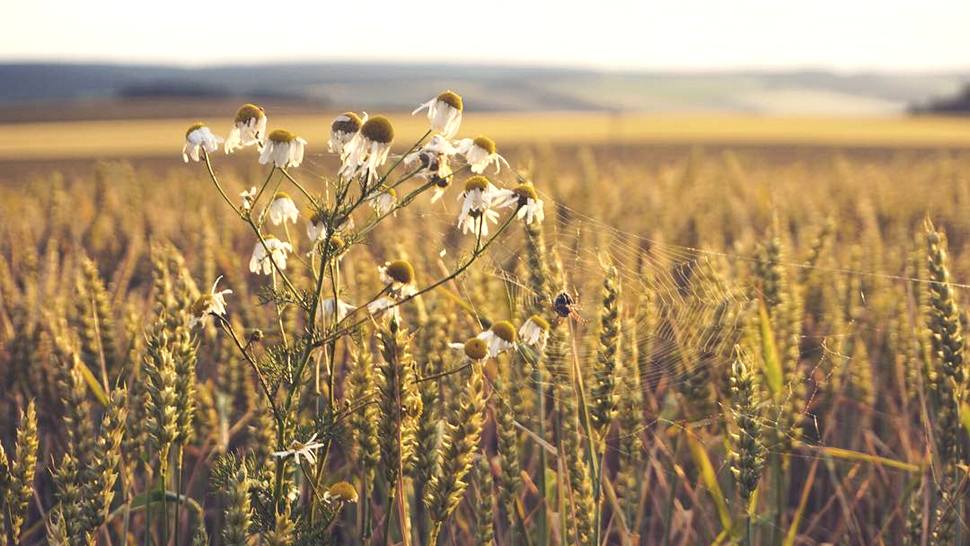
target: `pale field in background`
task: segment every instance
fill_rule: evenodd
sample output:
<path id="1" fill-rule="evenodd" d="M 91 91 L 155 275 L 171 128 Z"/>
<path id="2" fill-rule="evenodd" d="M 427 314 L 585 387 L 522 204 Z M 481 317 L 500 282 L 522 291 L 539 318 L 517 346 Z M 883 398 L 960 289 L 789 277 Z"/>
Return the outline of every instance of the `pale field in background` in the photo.
<path id="1" fill-rule="evenodd" d="M 463 123 L 462 136 L 490 135 L 499 145 L 526 142 L 571 143 L 601 143 L 606 142 L 824 145 L 848 147 L 970 148 L 970 119 L 930 117 L 920 118 L 816 118 L 733 116 L 615 115 L 599 113 L 544 113 L 540 114 L 476 114 Z M 196 119 L 165 119 L 161 120 L 121 120 L 0 124 L 0 160 L 79 159 L 101 157 L 154 157 L 180 154 L 185 129 Z M 311 150 L 325 150 L 331 114 L 270 116 L 270 128 L 286 128 L 308 139 Z M 397 130 L 396 141 L 402 148 L 413 141 L 427 129 L 426 117 L 400 113 L 389 115 Z M 213 117 L 207 120 L 217 134 L 226 135 L 231 118 L 231 112 L 222 118 Z"/>

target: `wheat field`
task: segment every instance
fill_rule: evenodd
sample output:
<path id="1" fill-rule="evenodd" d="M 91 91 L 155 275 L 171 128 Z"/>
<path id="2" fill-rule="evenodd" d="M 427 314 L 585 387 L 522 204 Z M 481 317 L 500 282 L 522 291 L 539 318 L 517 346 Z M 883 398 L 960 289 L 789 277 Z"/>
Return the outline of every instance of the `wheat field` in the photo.
<path id="1" fill-rule="evenodd" d="M 293 134 L 269 133 L 284 163 L 260 165 L 253 146 L 226 157 L 220 149 L 183 164 L 178 147 L 198 129 L 185 120 L 24 124 L 0 132 L 0 263 L 0 531 L 9 544 L 299 544 L 660 545 L 967 544 L 966 500 L 969 417 L 964 337 L 970 264 L 970 126 L 955 120 L 654 119 L 554 114 L 530 117 L 466 114 L 462 135 L 490 134 L 510 166 L 490 164 L 476 176 L 474 145 L 493 159 L 485 141 L 469 142 L 446 174 L 430 158 L 398 161 L 429 139 L 424 116 L 389 115 L 396 134 L 386 162 L 378 157 L 389 130 L 373 117 L 354 132 L 372 145 L 357 164 L 328 152 L 329 120 L 268 115 L 270 128 L 286 127 L 309 142 L 301 163 L 292 166 Z M 223 137 L 232 123 L 231 113 L 209 123 Z"/>

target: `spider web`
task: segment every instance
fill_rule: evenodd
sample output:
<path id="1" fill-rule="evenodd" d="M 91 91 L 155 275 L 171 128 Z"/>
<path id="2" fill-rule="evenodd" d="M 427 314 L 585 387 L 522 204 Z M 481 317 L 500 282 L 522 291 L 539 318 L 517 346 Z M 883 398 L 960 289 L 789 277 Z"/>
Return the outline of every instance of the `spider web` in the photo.
<path id="1" fill-rule="evenodd" d="M 722 332 L 742 329 L 740 314 L 753 301 L 749 288 L 731 285 L 739 270 L 752 267 L 759 259 L 749 255 L 675 244 L 620 229 L 570 206 L 541 191 L 547 214 L 545 225 L 547 243 L 562 265 L 564 283 L 552 282 L 552 291 L 565 290 L 578 295 L 581 313 L 589 322 L 572 325 L 571 334 L 577 337 L 573 355 L 583 367 L 595 359 L 597 316 L 605 263 L 615 267 L 622 289 L 623 339 L 636 330 L 636 352 L 648 352 L 647 365 L 638 370 L 640 383 L 650 388 L 662 381 L 675 391 L 693 378 L 694 361 L 699 358 L 711 377 L 726 377 L 733 358 L 724 354 Z M 548 304 L 549 295 L 533 293 L 526 275 L 516 267 L 527 251 L 520 229 L 513 228 L 474 266 L 503 284 L 510 314 L 521 321 L 523 312 L 537 303 Z M 871 322 L 857 323 L 849 319 L 843 327 L 847 330 L 825 332 L 815 341 L 823 354 L 810 365 L 803 359 L 800 364 L 798 381 L 804 381 L 810 402 L 838 366 L 845 367 L 852 357 L 841 353 L 832 341 L 857 335 L 863 328 L 874 332 L 881 328 Z M 421 223 L 421 232 L 434 235 L 427 242 L 437 240 L 453 257 L 469 238 L 456 235 L 454 197 L 459 190 L 454 188 L 435 206 L 418 206 L 406 215 Z M 893 283 L 926 284 L 926 280 L 892 273 L 790 261 L 780 262 L 791 282 L 808 270 L 827 279 L 855 276 Z M 321 168 L 329 172 L 334 157 L 320 152 L 307 157 L 307 172 L 322 177 L 327 176 L 313 171 Z M 712 414 L 693 418 L 699 422 L 720 420 L 728 409 L 716 404 Z M 508 187 L 516 183 L 506 170 L 492 179 Z M 718 328 L 707 328 L 719 313 L 728 319 Z M 641 306 L 651 305 L 656 315 L 651 323 Z M 621 359 L 632 350 L 626 338 Z M 952 281 L 953 288 L 968 289 L 968 284 Z M 458 286 L 467 286 L 467 275 L 457 279 Z M 795 385 L 784 385 L 786 391 L 793 394 Z M 815 417 L 806 413 L 803 420 L 811 422 Z"/>
<path id="2" fill-rule="evenodd" d="M 596 355 L 597 316 L 605 266 L 614 266 L 622 288 L 621 360 L 634 353 L 646 354 L 637 370 L 640 385 L 651 392 L 662 383 L 664 399 L 654 399 L 641 428 L 623 434 L 653 434 L 670 427 L 688 429 L 718 425 L 735 410 L 721 399 L 711 400 L 710 410 L 687 417 L 669 408 L 682 387 L 693 381 L 697 366 L 703 366 L 712 379 L 724 381 L 734 359 L 724 351 L 724 332 L 739 332 L 743 327 L 742 312 L 753 303 L 749 288 L 732 284 L 738 272 L 759 262 L 754 256 L 674 244 L 619 229 L 542 193 L 547 214 L 544 225 L 549 251 L 561 264 L 563 282 L 554 281 L 550 290 L 577 293 L 582 315 L 589 321 L 569 323 L 571 356 L 587 374 L 585 380 L 598 379 L 588 370 Z M 849 365 L 853 357 L 841 353 L 832 341 L 857 335 L 863 327 L 875 331 L 880 327 L 868 322 L 861 324 L 849 320 L 843 330 L 826 332 L 817 339 L 822 355 L 800 361 L 796 378 L 784 386 L 781 398 L 772 400 L 759 418 L 763 431 L 816 447 L 824 447 L 827 436 L 810 408 L 837 368 Z M 521 266 L 528 250 L 517 221 L 499 242 L 473 266 L 503 289 L 509 316 L 488 317 L 495 320 L 513 318 L 521 321 L 528 309 L 538 304 L 549 305 L 550 294 L 535 294 Z M 424 251 L 446 249 L 449 262 L 468 248 L 469 237 L 457 235 L 455 195 L 459 190 L 453 187 L 439 204 L 419 206 L 389 223 L 415 221 L 426 235 Z M 855 276 L 893 283 L 920 284 L 927 280 L 902 275 L 837 266 L 809 265 L 803 262 L 781 261 L 790 282 L 808 270 L 827 279 Z M 800 424 L 782 416 L 801 385 L 807 392 L 797 394 L 804 402 Z M 768 451 L 799 459 L 818 460 L 823 457 L 813 450 L 790 450 L 771 444 Z M 469 274 L 455 279 L 461 296 L 473 306 Z M 550 370 L 552 382 L 568 380 L 568 370 Z M 673 478 L 674 470 L 658 466 L 653 469 Z M 511 410 L 510 403 L 493 393 L 493 400 Z M 728 471 L 726 458 L 717 469 L 718 474 Z M 952 282 L 954 289 L 970 288 L 966 283 Z M 607 445 L 609 450 L 622 450 L 621 442 Z M 647 304 L 654 310 L 654 316 L 642 311 Z M 312 158 L 309 165 L 323 167 L 322 163 Z M 630 335 L 635 331 L 635 347 L 631 346 Z M 521 424 L 529 426 L 529 417 L 523 417 Z M 814 433 L 803 436 L 798 432 L 808 430 Z"/>

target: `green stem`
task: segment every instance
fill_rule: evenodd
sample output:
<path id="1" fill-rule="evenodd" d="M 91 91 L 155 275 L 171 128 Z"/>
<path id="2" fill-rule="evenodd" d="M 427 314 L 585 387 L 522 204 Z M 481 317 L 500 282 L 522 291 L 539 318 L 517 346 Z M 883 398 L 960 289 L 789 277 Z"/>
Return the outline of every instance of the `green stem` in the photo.
<path id="1" fill-rule="evenodd" d="M 747 513 L 745 517 L 746 521 L 746 546 L 752 546 L 752 518 L 750 513 Z"/>
<path id="2" fill-rule="evenodd" d="M 782 454 L 776 454 L 773 458 L 772 469 L 774 485 L 776 489 L 775 494 L 776 513 L 775 514 L 775 524 L 772 531 L 772 544 L 780 544 L 782 539 L 781 532 L 782 526 L 784 522 L 784 513 L 785 495 L 784 478 L 782 470 Z"/>
<path id="3" fill-rule="evenodd" d="M 395 493 L 395 484 L 388 484 L 389 489 L 387 502 L 385 506 L 385 518 L 383 524 L 383 538 L 385 546 L 391 546 L 392 544 L 390 535 L 391 527 L 391 523 L 393 512 Z"/>
<path id="4" fill-rule="evenodd" d="M 670 465 L 672 478 L 670 483 L 668 501 L 665 511 L 664 520 L 665 525 L 664 536 L 662 543 L 663 546 L 668 546 L 670 542 L 672 528 L 673 526 L 671 521 L 676 497 L 676 491 L 679 480 L 679 475 L 673 468 L 676 462 L 680 444 L 679 441 L 680 435 L 678 434 L 673 438 L 674 446 L 670 456 L 671 460 Z M 655 436 L 659 438 L 663 436 L 659 434 Z"/>
<path id="5" fill-rule="evenodd" d="M 216 178 L 208 153 L 204 150 L 202 150 L 204 161 L 211 179 L 222 197 L 230 207 L 236 214 L 241 216 L 241 212 L 229 198 Z"/>
<path id="6" fill-rule="evenodd" d="M 177 451 L 175 467 L 176 479 L 176 498 L 180 500 L 182 493 L 182 473 L 183 447 L 179 444 Z M 178 546 L 179 542 L 180 520 L 180 501 L 176 501 L 175 506 L 175 523 L 174 538 L 175 546 Z"/>
<path id="7" fill-rule="evenodd" d="M 164 493 L 167 489 L 168 449 L 163 450 L 165 456 L 163 461 L 161 461 L 161 485 L 163 494 L 162 503 L 162 510 L 163 514 L 162 523 L 162 545 L 167 546 L 168 542 L 168 528 L 169 522 L 167 497 Z"/>
<path id="8" fill-rule="evenodd" d="M 549 545 L 547 514 L 548 508 L 546 494 L 546 482 L 547 456 L 545 448 L 539 445 L 539 468 L 537 485 L 540 497 L 537 518 L 538 545 Z M 536 392 L 538 412 L 538 434 L 544 442 L 546 438 L 545 425 L 546 408 L 545 403 L 545 391 L 543 387 L 540 366 L 540 360 L 536 359 L 533 369 L 533 380 Z"/>
<path id="9" fill-rule="evenodd" d="M 421 289 L 408 296 L 401 298 L 387 308 L 390 309 L 401 305 L 409 301 L 433 290 L 457 277 L 470 267 L 508 227 L 515 218 L 515 212 L 513 212 L 490 238 L 475 251 L 465 262 L 448 275 Z M 328 335 L 322 342 L 323 344 L 347 334 L 357 327 L 367 322 L 370 318 L 364 318 L 355 322 Z M 356 310 L 347 314 L 344 320 L 349 319 Z"/>

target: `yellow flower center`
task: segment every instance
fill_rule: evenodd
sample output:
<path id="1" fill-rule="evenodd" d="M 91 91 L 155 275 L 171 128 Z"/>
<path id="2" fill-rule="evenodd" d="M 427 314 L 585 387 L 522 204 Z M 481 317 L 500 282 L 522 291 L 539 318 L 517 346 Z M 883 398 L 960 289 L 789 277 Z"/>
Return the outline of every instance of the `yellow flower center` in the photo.
<path id="1" fill-rule="evenodd" d="M 550 329 L 550 325 L 548 321 L 547 321 L 542 317 L 538 315 L 532 315 L 529 319 L 532 323 L 544 331 L 548 331 Z"/>
<path id="2" fill-rule="evenodd" d="M 278 191 L 274 196 L 274 201 L 282 199 L 285 199 L 292 200 L 291 198 L 286 192 L 282 191 Z"/>
<path id="3" fill-rule="evenodd" d="M 488 354 L 487 345 L 484 340 L 477 338 L 472 338 L 465 343 L 463 349 L 466 356 L 473 360 L 480 360 L 485 358 Z"/>
<path id="4" fill-rule="evenodd" d="M 515 341 L 516 337 L 516 332 L 512 323 L 508 321 L 499 321 L 492 325 L 491 330 L 496 336 L 505 341 L 511 343 Z"/>
<path id="5" fill-rule="evenodd" d="M 245 123 L 252 119 L 259 119 L 265 117 L 265 113 L 262 107 L 248 102 L 238 109 L 235 118 L 235 123 Z"/>
<path id="6" fill-rule="evenodd" d="M 388 264 L 386 267 L 386 271 L 388 276 L 395 281 L 402 284 L 409 284 L 413 282 L 415 274 L 412 265 L 408 262 L 404 260 L 398 260 Z"/>
<path id="7" fill-rule="evenodd" d="M 358 500 L 358 494 L 353 485 L 345 481 L 334 483 L 328 490 L 328 494 L 336 500 L 343 502 L 349 502 L 356 503 Z"/>
<path id="8" fill-rule="evenodd" d="M 192 316 L 199 317 L 203 316 L 213 300 L 212 294 L 205 294 L 196 299 L 190 309 L 190 313 Z"/>
<path id="9" fill-rule="evenodd" d="M 465 185 L 465 192 L 470 192 L 474 190 L 480 190 L 484 192 L 488 187 L 489 181 L 486 177 L 479 175 L 475 175 L 466 180 Z"/>
<path id="10" fill-rule="evenodd" d="M 315 210 L 311 209 L 310 220 L 312 224 L 319 224 L 323 222 L 327 214 L 327 210 L 321 209 Z"/>
<path id="11" fill-rule="evenodd" d="M 187 139 L 192 132 L 193 132 L 206 126 L 203 122 L 197 122 L 193 124 L 187 129 L 187 130 L 185 134 Z"/>
<path id="12" fill-rule="evenodd" d="M 484 136 L 477 136 L 473 141 L 474 145 L 486 151 L 490 155 L 495 153 L 497 148 L 495 142 L 488 137 Z"/>
<path id="13" fill-rule="evenodd" d="M 330 250 L 333 252 L 338 252 L 344 249 L 346 245 L 344 239 L 337 234 L 334 234 L 330 240 Z"/>
<path id="14" fill-rule="evenodd" d="M 331 130 L 335 132 L 356 133 L 361 128 L 362 122 L 361 118 L 354 112 L 345 112 L 334 120 L 331 126 Z"/>
<path id="15" fill-rule="evenodd" d="M 463 111 L 463 101 L 461 96 L 451 90 L 447 90 L 438 95 L 437 100 L 446 104 L 460 111 Z"/>
<path id="16" fill-rule="evenodd" d="M 297 138 L 295 134 L 289 131 L 281 129 L 273 130 L 269 135 L 269 139 L 274 142 L 279 143 L 288 143 L 293 141 Z"/>
<path id="17" fill-rule="evenodd" d="M 389 120 L 383 116 L 375 116 L 364 123 L 361 129 L 361 134 L 366 138 L 374 142 L 386 144 L 390 143 L 394 137 L 394 130 Z"/>
<path id="18" fill-rule="evenodd" d="M 523 183 L 516 187 L 513 191 L 519 198 L 523 201 L 530 199 L 537 201 L 538 197 L 537 193 L 534 187 L 531 183 Z"/>

